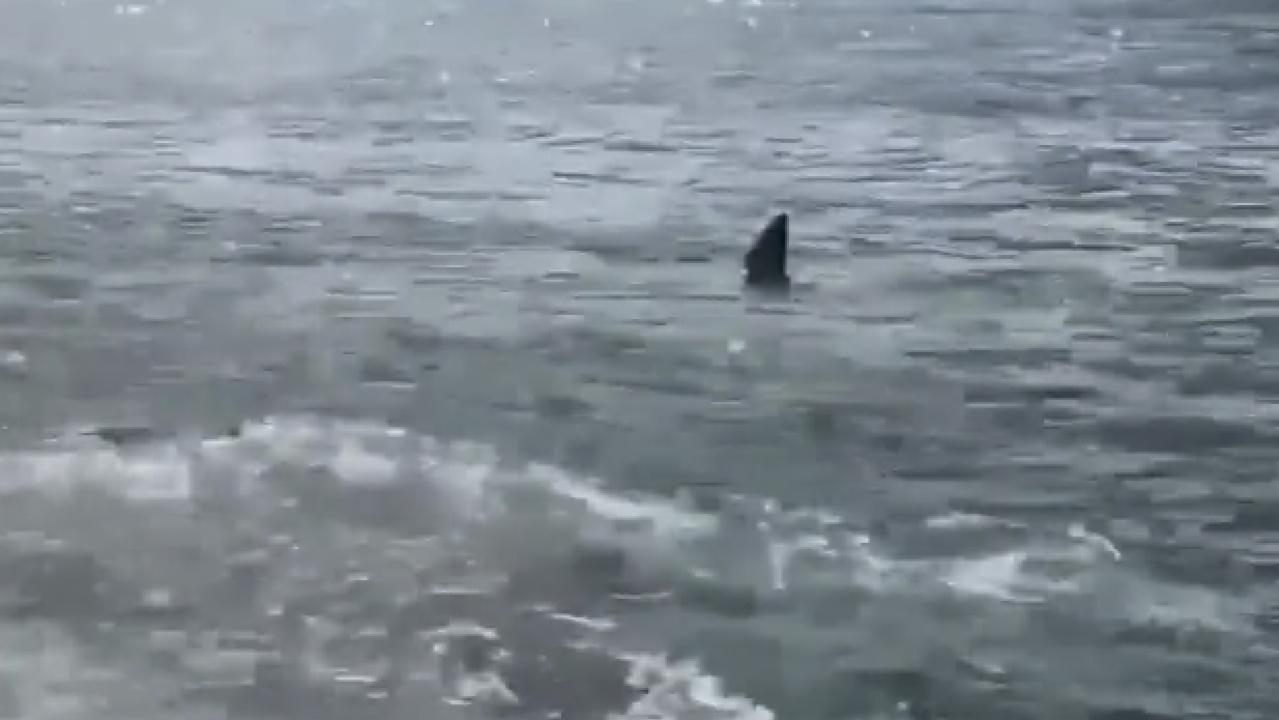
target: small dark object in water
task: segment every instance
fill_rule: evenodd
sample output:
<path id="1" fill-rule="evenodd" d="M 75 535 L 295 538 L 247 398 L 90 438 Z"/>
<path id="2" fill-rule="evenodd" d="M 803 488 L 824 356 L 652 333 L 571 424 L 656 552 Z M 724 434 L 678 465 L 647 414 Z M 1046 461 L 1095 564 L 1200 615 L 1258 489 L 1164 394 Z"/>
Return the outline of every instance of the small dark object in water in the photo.
<path id="1" fill-rule="evenodd" d="M 785 212 L 775 215 L 757 236 L 752 246 L 743 259 L 746 272 L 745 284 L 751 288 L 779 290 L 789 288 L 790 279 L 787 273 L 788 233 L 788 216 Z"/>
<path id="2" fill-rule="evenodd" d="M 95 436 L 108 443 L 120 447 L 142 443 L 153 439 L 155 435 L 153 429 L 143 426 L 104 426 L 86 431 L 85 434 Z"/>
<path id="3" fill-rule="evenodd" d="M 96 437 L 117 447 L 124 447 L 141 444 L 156 439 L 157 435 L 156 431 L 152 428 L 144 426 L 103 426 L 84 431 L 82 434 Z M 220 438 L 237 439 L 243 436 L 243 423 L 237 423 L 223 429 L 221 433 L 214 436 Z"/>

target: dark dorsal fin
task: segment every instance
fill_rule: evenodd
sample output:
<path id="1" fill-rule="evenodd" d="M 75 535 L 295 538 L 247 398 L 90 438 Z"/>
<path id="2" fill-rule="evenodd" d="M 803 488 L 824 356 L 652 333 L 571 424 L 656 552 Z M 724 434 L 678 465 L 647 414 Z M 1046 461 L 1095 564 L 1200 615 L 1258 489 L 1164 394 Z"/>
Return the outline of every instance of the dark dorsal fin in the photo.
<path id="1" fill-rule="evenodd" d="M 780 213 L 773 217 L 756 238 L 753 245 L 743 258 L 746 274 L 745 282 L 747 286 L 769 288 L 789 287 L 790 280 L 786 270 L 788 247 L 788 214 Z"/>

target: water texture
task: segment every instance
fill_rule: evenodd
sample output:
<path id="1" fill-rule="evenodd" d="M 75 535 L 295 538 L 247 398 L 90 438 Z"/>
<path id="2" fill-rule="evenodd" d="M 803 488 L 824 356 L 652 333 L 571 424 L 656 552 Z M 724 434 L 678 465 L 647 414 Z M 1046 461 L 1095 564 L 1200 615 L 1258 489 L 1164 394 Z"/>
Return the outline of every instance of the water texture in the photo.
<path id="1" fill-rule="evenodd" d="M 7 0 L 0 24 L 0 718 L 450 718 L 888 720 L 1270 720 L 1279 715 L 1279 339 L 1279 14 L 1268 0 L 471 0 L 153 0 Z M 753 232 L 776 210 L 791 212 L 793 293 L 788 298 L 742 295 L 739 260 Z"/>

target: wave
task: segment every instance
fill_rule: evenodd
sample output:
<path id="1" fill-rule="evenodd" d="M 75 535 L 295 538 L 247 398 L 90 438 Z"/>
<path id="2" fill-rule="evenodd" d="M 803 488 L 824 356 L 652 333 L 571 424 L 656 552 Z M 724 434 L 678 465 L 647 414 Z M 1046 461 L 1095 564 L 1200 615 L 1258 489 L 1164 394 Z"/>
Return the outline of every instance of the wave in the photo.
<path id="1" fill-rule="evenodd" d="M 1004 643 L 1025 630 L 1026 613 L 1090 607 L 1087 622 L 1193 624 L 1218 632 L 1235 632 L 1243 610 L 1212 598 L 1135 578 L 1118 547 L 1080 524 L 1042 528 L 984 515 L 947 513 L 863 529 L 831 509 L 785 508 L 771 499 L 728 494 L 713 499 L 635 495 L 551 465 L 511 463 L 490 445 L 440 439 L 375 422 L 299 415 L 263 418 L 224 436 L 146 437 L 121 446 L 74 429 L 38 448 L 0 454 L 3 483 L 0 598 L 11 613 L 57 621 L 83 643 L 106 647 L 170 680 L 186 701 L 248 706 L 253 712 L 376 706 L 393 715 L 428 706 L 447 718 L 471 713 L 572 718 L 772 718 L 781 699 L 732 663 L 764 662 L 747 656 L 724 662 L 722 628 L 746 638 L 784 622 L 793 636 L 837 642 L 895 632 L 893 644 L 933 652 L 958 635 L 951 648 Z M 965 628 L 944 620 L 945 607 L 986 620 Z"/>

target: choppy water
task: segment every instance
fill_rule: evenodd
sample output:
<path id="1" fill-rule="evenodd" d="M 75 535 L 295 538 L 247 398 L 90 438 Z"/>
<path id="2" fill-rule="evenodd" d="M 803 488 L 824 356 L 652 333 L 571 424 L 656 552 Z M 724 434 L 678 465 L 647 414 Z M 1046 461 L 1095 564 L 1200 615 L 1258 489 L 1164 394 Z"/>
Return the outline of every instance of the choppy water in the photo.
<path id="1" fill-rule="evenodd" d="M 1279 444 L 1279 252 L 1274 202 L 1279 172 L 1279 17 L 1268 0 L 537 0 L 407 0 L 163 0 L 129 5 L 91 0 L 9 0 L 0 11 L 0 532 L 0 718 L 616 718 L 1268 720 L 1279 714 Z M 772 210 L 791 210 L 796 291 L 790 299 L 742 297 L 739 253 Z M 116 445 L 84 433 L 116 428 Z"/>

